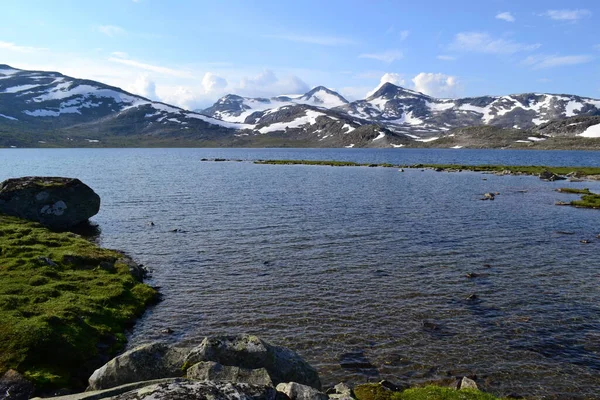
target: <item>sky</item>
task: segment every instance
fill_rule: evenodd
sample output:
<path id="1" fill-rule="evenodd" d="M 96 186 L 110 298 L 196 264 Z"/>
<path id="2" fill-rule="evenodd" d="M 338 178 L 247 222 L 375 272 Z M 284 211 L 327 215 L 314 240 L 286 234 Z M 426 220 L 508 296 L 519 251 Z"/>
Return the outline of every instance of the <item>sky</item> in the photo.
<path id="1" fill-rule="evenodd" d="M 350 100 L 362 99 L 382 82 L 389 82 L 434 96 L 448 98 L 533 92 L 573 94 L 600 99 L 600 2 L 596 0 L 578 1 L 533 0 L 523 1 L 495 0 L 345 1 L 233 0 L 85 0 L 2 0 L 0 32 L 0 63 L 23 69 L 56 71 L 72 77 L 96 80 L 156 100 L 191 109 L 206 108 L 227 93 L 258 97 L 304 93 L 316 86 L 322 85 L 337 91 Z"/>

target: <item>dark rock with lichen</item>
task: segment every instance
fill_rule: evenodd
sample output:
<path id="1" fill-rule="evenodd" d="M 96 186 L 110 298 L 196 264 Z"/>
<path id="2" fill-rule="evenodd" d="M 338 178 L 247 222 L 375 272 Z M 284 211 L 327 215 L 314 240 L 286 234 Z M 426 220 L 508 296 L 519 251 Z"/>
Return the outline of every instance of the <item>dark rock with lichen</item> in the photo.
<path id="1" fill-rule="evenodd" d="M 24 177 L 8 179 L 0 184 L 0 213 L 38 222 L 53 230 L 67 230 L 86 221 L 91 217 L 97 214 L 100 208 L 100 197 L 91 188 L 75 178 L 53 177 Z"/>

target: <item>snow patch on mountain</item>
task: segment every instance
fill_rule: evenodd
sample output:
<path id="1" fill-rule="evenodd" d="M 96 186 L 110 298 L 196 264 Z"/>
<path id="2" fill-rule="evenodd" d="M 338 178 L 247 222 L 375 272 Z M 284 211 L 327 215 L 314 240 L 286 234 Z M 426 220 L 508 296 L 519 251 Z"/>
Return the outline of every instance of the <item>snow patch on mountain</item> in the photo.
<path id="1" fill-rule="evenodd" d="M 2 93 L 16 93 L 32 89 L 40 86 L 41 85 L 33 84 L 28 84 L 24 85 L 21 85 L 7 88 L 2 91 Z"/>
<path id="2" fill-rule="evenodd" d="M 600 138 L 600 124 L 596 124 L 596 125 L 589 126 L 585 131 L 578 135 L 578 136 L 582 137 L 591 138 Z"/>
<path id="3" fill-rule="evenodd" d="M 15 121 L 18 121 L 18 119 L 13 117 L 2 114 L 0 114 L 0 117 Z"/>
<path id="4" fill-rule="evenodd" d="M 288 128 L 299 128 L 305 125 L 311 125 L 315 123 L 317 118 L 326 114 L 324 114 L 313 110 L 306 110 L 304 116 L 297 118 L 290 122 L 279 122 L 263 127 L 257 130 L 262 134 L 278 131 L 284 131 Z"/>

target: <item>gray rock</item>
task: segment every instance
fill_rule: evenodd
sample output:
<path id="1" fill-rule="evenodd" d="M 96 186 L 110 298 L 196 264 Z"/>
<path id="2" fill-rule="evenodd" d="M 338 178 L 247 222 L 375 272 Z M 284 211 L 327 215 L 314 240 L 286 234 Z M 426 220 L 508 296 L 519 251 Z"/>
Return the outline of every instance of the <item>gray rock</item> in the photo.
<path id="1" fill-rule="evenodd" d="M 183 366 L 184 360 L 190 349 L 186 348 L 173 347 L 165 343 L 158 342 L 139 346 L 113 359 L 103 366 L 95 371 L 89 379 L 89 386 L 87 390 L 100 390 L 123 385 L 127 383 L 173 377 L 180 377 L 184 375 Z"/>
<path id="2" fill-rule="evenodd" d="M 161 383 L 170 383 L 180 381 L 182 381 L 182 378 L 166 378 L 164 379 L 160 379 L 130 383 L 108 389 L 71 394 L 60 396 L 54 396 L 50 398 L 53 400 L 97 400 L 109 398 L 140 388 Z M 40 396 L 30 399 L 33 400 L 41 400 Z"/>
<path id="3" fill-rule="evenodd" d="M 475 381 L 467 377 L 463 377 L 458 381 L 457 385 L 457 389 L 461 390 L 462 389 L 478 389 L 478 387 Z"/>
<path id="4" fill-rule="evenodd" d="M 90 188 L 79 180 L 72 178 L 50 177 L 24 177 L 4 180 L 0 185 L 0 213 L 18 217 L 38 222 L 52 229 L 59 230 L 65 230 L 86 221 L 91 217 L 98 213 L 100 206 L 100 197 Z"/>
<path id="5" fill-rule="evenodd" d="M 205 338 L 202 343 L 191 351 L 185 361 L 187 367 L 202 361 L 213 361 L 225 365 L 236 366 L 249 369 L 266 368 L 274 384 L 285 382 L 296 382 L 319 389 L 322 387 L 317 371 L 292 350 L 282 347 L 272 345 L 255 336 L 247 335 L 239 335 L 237 336 L 229 336 Z"/>
<path id="6" fill-rule="evenodd" d="M 0 400 L 26 400 L 30 398 L 35 388 L 33 384 L 16 371 L 11 369 L 6 372 L 0 379 Z"/>
<path id="7" fill-rule="evenodd" d="M 187 370 L 187 379 L 220 382 L 244 383 L 267 386 L 273 386 L 270 376 L 265 368 L 251 369 L 247 369 L 234 366 L 225 366 L 215 362 L 209 361 L 195 364 Z"/>
<path id="8" fill-rule="evenodd" d="M 540 172 L 539 177 L 540 179 L 548 181 L 565 180 L 566 178 L 555 174 L 547 170 Z"/>
<path id="9" fill-rule="evenodd" d="M 275 400 L 276 396 L 276 392 L 274 388 L 270 386 L 265 386 L 253 385 L 242 383 L 228 383 L 205 382 L 178 381 L 170 383 L 165 383 L 149 386 L 113 397 L 114 400 L 141 400 L 145 399 L 160 400 Z"/>
<path id="10" fill-rule="evenodd" d="M 276 390 L 286 395 L 292 400 L 328 400 L 329 398 L 327 395 L 315 389 L 315 388 L 293 382 L 288 383 L 281 383 L 277 385 Z"/>

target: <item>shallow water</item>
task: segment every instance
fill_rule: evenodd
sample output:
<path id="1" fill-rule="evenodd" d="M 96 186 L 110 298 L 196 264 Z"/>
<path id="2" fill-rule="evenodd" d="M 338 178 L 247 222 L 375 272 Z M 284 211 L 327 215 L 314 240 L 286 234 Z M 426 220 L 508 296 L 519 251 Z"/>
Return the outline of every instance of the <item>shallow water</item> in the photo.
<path id="1" fill-rule="evenodd" d="M 100 149 L 96 150 L 0 150 L 0 179 L 23 175 L 62 175 L 79 177 L 101 194 L 102 210 L 93 220 L 103 229 L 99 241 L 104 246 L 123 249 L 152 269 L 151 284 L 160 286 L 165 300 L 145 314 L 130 336 L 130 346 L 152 340 L 196 342 L 206 335 L 249 332 L 294 349 L 320 370 L 325 384 L 382 379 L 412 384 L 475 373 L 485 389 L 503 396 L 512 393 L 549 398 L 597 398 L 600 387 L 599 243 L 600 211 L 553 206 L 555 201 L 576 198 L 553 190 L 559 187 L 587 187 L 600 193 L 600 183 L 543 182 L 534 177 L 454 173 L 381 168 L 255 165 L 248 162 L 198 162 L 202 158 L 218 157 L 243 159 L 286 158 L 350 160 L 364 162 L 571 165 L 599 165 L 599 152 L 566 152 L 407 150 Z M 373 368 L 358 370 L 340 368 L 350 355 L 372 364 Z M 495 201 L 480 201 L 483 192 L 500 192 Z M 171 336 L 159 333 L 167 326 L 176 332 Z M 592 239 L 592 244 L 580 244 L 580 239 Z M 567 236 L 556 231 L 574 232 Z"/>

